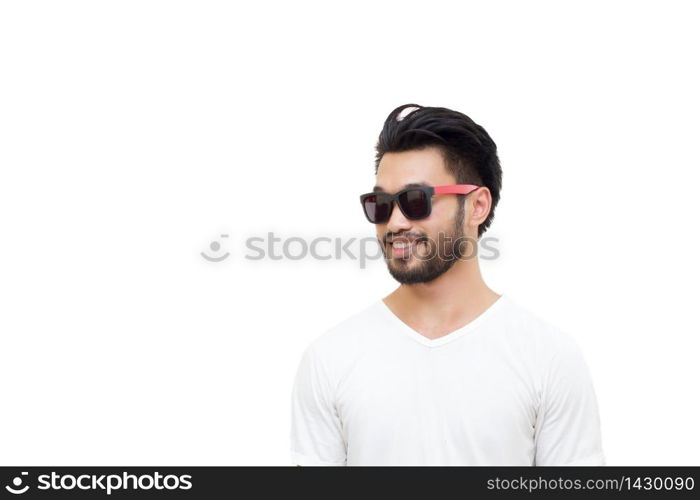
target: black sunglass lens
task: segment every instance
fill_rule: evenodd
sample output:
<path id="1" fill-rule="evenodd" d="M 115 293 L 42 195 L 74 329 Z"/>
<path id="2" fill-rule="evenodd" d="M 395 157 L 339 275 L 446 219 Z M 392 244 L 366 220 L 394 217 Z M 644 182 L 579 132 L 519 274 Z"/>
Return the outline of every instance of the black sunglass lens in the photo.
<path id="1" fill-rule="evenodd" d="M 429 215 L 429 207 L 428 198 L 425 191 L 416 189 L 418 190 L 410 190 L 403 193 L 399 196 L 399 203 L 406 217 L 413 219 L 418 219 L 426 217 Z"/>
<path id="2" fill-rule="evenodd" d="M 368 219 L 373 223 L 381 223 L 387 220 L 390 212 L 391 202 L 384 199 L 380 196 L 376 195 L 371 195 L 364 198 L 363 203 L 364 209 Z"/>

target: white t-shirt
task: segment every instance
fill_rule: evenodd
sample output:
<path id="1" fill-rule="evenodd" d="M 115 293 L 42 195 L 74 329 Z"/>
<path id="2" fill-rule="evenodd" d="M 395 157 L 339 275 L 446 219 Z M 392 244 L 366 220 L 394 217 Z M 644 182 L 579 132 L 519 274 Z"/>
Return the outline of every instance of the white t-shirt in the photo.
<path id="1" fill-rule="evenodd" d="M 605 465 L 597 403 L 588 368 L 574 338 L 536 316 L 505 294 L 468 325 L 436 339 L 428 339 L 401 321 L 381 299 L 317 337 L 304 352 L 295 377 L 292 398 L 291 459 L 296 465 Z"/>

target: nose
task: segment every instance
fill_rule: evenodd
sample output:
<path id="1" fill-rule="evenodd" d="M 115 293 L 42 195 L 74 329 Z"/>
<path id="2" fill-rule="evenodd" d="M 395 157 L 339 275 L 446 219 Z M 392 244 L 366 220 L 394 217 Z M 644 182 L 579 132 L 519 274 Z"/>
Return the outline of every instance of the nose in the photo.
<path id="1" fill-rule="evenodd" d="M 394 204 L 390 218 L 387 222 L 387 232 L 392 233 L 399 233 L 403 231 L 406 231 L 411 228 L 411 221 L 405 217 L 398 206 L 394 202 Z"/>

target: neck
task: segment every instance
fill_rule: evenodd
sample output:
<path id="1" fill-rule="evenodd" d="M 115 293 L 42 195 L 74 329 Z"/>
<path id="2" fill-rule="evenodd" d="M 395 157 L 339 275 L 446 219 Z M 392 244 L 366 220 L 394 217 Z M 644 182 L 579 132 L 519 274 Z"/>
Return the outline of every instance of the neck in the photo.
<path id="1" fill-rule="evenodd" d="M 403 284 L 383 300 L 389 306 L 410 316 L 417 317 L 432 317 L 448 323 L 462 318 L 476 315 L 495 302 L 500 296 L 488 287 L 482 278 L 477 257 L 470 259 L 457 261 L 449 270 L 431 282 L 407 285 Z"/>

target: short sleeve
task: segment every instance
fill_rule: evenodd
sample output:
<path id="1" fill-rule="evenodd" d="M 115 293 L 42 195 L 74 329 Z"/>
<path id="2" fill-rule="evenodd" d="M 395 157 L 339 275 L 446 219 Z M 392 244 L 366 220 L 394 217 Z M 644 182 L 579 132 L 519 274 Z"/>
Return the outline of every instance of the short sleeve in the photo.
<path id="1" fill-rule="evenodd" d="M 346 449 L 340 419 L 336 410 L 331 389 L 332 385 L 327 373 L 324 369 L 315 346 L 311 344 L 304 352 L 295 377 L 292 394 L 291 458 L 294 465 L 346 465 Z"/>
<path id="2" fill-rule="evenodd" d="M 542 396 L 535 426 L 535 439 L 536 443 L 535 464 L 540 466 L 561 465 L 606 465 L 602 445 L 599 412 L 595 393 L 589 371 L 579 347 L 575 340 L 567 335 L 552 358 L 545 372 Z"/>

